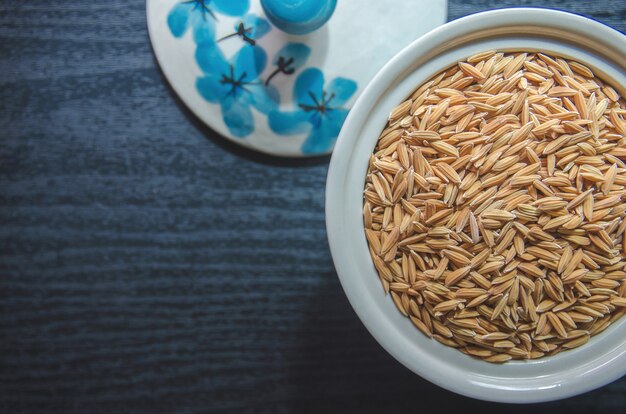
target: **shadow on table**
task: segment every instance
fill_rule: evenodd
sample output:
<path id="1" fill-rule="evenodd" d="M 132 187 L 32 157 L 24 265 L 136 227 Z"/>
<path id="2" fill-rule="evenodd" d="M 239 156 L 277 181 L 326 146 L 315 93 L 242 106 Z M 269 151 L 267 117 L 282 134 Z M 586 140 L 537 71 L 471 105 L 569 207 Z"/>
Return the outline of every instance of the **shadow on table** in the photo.
<path id="1" fill-rule="evenodd" d="M 153 54 L 152 59 L 162 81 L 165 85 L 176 104 L 189 122 L 209 140 L 223 149 L 237 156 L 257 163 L 281 167 L 307 167 L 326 164 L 330 161 L 330 155 L 303 158 L 274 156 L 252 150 L 237 144 L 224 137 L 209 127 L 194 114 L 184 103 L 173 88 L 164 74 L 156 59 Z"/>
<path id="2" fill-rule="evenodd" d="M 293 412 L 343 412 L 373 413 L 388 412 L 425 413 L 431 412 L 496 413 L 528 413 L 531 406 L 534 414 L 541 414 L 608 412 L 623 405 L 623 380 L 589 393 L 562 401 L 528 405 L 517 405 L 486 402 L 464 397 L 445 390 L 422 379 L 400 364 L 378 345 L 358 319 L 343 292 L 333 271 L 321 276 L 317 291 L 306 296 L 315 299 L 303 304 L 303 319 L 300 332 L 296 332 L 297 342 L 292 360 L 307 361 L 289 371 L 289 409 Z"/>

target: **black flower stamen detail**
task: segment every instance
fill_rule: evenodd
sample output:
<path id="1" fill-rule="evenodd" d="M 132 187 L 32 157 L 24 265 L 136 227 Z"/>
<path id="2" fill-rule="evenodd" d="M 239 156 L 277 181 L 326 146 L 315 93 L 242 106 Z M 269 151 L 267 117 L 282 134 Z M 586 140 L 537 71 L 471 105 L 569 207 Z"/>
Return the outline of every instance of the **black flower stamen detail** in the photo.
<path id="1" fill-rule="evenodd" d="M 194 3 L 194 7 L 193 10 L 200 8 L 202 15 L 203 19 L 206 20 L 206 14 L 209 14 L 215 21 L 219 21 L 218 20 L 216 16 L 212 10 L 208 7 L 206 3 L 210 3 L 210 0 L 188 0 L 186 1 L 182 1 L 182 3 Z"/>
<path id="2" fill-rule="evenodd" d="M 220 42 L 231 37 L 238 36 L 242 38 L 242 40 L 255 47 L 256 41 L 247 35 L 252 32 L 252 27 L 245 28 L 244 23 L 240 23 L 237 27 L 237 31 L 221 38 L 216 41 Z"/>
<path id="3" fill-rule="evenodd" d="M 282 73 L 286 75 L 290 75 L 295 72 L 295 68 L 289 67 L 294 63 L 294 58 L 290 57 L 289 59 L 285 59 L 284 57 L 280 56 L 277 62 L 277 69 L 274 70 L 266 80 L 265 85 L 268 86 L 270 82 L 277 74 Z"/>
<path id="4" fill-rule="evenodd" d="M 310 90 L 308 93 L 311 98 L 316 105 L 311 105 L 301 104 L 297 105 L 306 112 L 314 111 L 324 115 L 328 111 L 334 109 L 328 105 L 334 99 L 335 95 L 333 92 L 326 100 L 327 93 L 324 90 L 322 93 L 322 99 L 321 104 L 318 100 L 314 94 Z"/>
<path id="5" fill-rule="evenodd" d="M 248 74 L 244 71 L 236 80 L 234 72 L 234 67 L 231 63 L 230 68 L 230 75 L 222 74 L 222 79 L 220 79 L 220 84 L 230 84 L 232 89 L 225 95 L 227 96 L 231 95 L 235 96 L 238 89 L 242 90 L 249 93 L 251 91 L 245 87 L 248 85 L 254 85 L 259 83 L 257 82 L 245 82 L 244 80 Z"/>

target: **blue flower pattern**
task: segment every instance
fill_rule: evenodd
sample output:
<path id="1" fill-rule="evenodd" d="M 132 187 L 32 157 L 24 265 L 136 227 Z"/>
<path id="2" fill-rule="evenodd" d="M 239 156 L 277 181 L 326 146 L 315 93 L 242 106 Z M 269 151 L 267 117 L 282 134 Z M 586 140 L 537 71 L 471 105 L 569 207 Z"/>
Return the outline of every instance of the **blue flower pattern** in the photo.
<path id="1" fill-rule="evenodd" d="M 335 78 L 325 86 L 324 75 L 318 68 L 309 68 L 302 71 L 296 80 L 293 93 L 294 109 L 290 111 L 279 111 L 280 97 L 274 83 L 280 82 L 280 76 L 291 75 L 303 67 L 311 53 L 310 47 L 300 43 L 289 43 L 276 53 L 272 62 L 272 69 L 264 80 L 259 77 L 266 68 L 268 59 L 264 50 L 256 42 L 272 29 L 265 19 L 253 14 L 246 14 L 249 8 L 249 0 L 193 0 L 178 2 L 170 11 L 167 17 L 167 24 L 173 36 L 180 38 L 190 29 L 197 47 L 195 57 L 204 74 L 197 79 L 196 87 L 200 95 L 208 102 L 220 105 L 224 122 L 232 136 L 243 138 L 251 134 L 255 128 L 252 108 L 267 116 L 270 129 L 280 135 L 306 133 L 307 137 L 301 149 L 304 154 L 314 154 L 326 152 L 332 148 L 349 110 L 343 106 L 356 93 L 357 85 L 354 81 L 344 78 Z M 242 18 L 234 25 L 234 32 L 215 40 L 215 24 L 220 14 Z M 226 59 L 218 44 L 227 41 L 238 41 L 242 43 L 240 50 L 230 59 Z"/>
<path id="2" fill-rule="evenodd" d="M 254 14 L 248 14 L 239 22 L 234 25 L 235 32 L 219 39 L 218 42 L 237 36 L 241 38 L 245 42 L 253 46 L 256 46 L 256 41 L 269 32 L 271 28 L 269 23 L 264 19 L 259 17 Z"/>
<path id="3" fill-rule="evenodd" d="M 297 79 L 294 86 L 294 99 L 297 103 L 298 109 L 290 112 L 273 111 L 268 114 L 269 127 L 276 133 L 285 135 L 290 134 L 308 132 L 309 134 L 302 147 L 303 153 L 308 154 L 322 153 L 331 149 L 337 137 L 349 110 L 342 107 L 357 90 L 357 85 L 354 81 L 344 78 L 334 78 L 325 89 L 323 72 L 316 68 L 310 68 L 303 71 Z"/>
<path id="4" fill-rule="evenodd" d="M 215 13 L 219 13 L 231 16 L 240 16 L 246 13 L 249 8 L 249 0 L 189 0 L 178 2 L 171 10 L 167 17 L 168 26 L 172 34 L 177 38 L 182 37 L 190 27 L 193 31 L 194 40 L 197 43 L 209 42 L 214 40 L 215 30 L 214 24 L 218 17 Z"/>
<path id="5" fill-rule="evenodd" d="M 280 74 L 290 75 L 303 66 L 310 55 L 311 51 L 309 47 L 300 43 L 289 43 L 277 52 L 273 62 L 276 68 L 267 78 L 265 84 L 268 86 L 274 77 Z"/>
<path id="6" fill-rule="evenodd" d="M 278 91 L 273 87 L 265 87 L 258 78 L 265 67 L 267 59 L 265 53 L 262 49 L 249 45 L 243 46 L 237 54 L 228 62 L 219 48 L 213 45 L 199 46 L 196 55 L 196 60 L 205 73 L 203 77 L 198 78 L 196 84 L 197 90 L 204 99 L 212 103 L 220 104 L 225 124 L 233 135 L 237 137 L 244 137 L 250 134 L 254 129 L 254 122 L 251 107 L 255 108 L 260 112 L 265 114 L 276 108 L 279 102 Z"/>

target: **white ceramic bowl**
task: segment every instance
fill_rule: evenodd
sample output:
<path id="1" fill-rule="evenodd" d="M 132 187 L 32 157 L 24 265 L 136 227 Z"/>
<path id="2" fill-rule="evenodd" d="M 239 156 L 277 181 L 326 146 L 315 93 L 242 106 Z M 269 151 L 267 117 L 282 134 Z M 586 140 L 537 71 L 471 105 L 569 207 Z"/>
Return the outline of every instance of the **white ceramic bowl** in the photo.
<path id="1" fill-rule="evenodd" d="M 626 83 L 626 36 L 595 21 L 571 14 L 546 9 L 503 9 L 473 15 L 451 22 L 432 31 L 417 40 L 394 57 L 376 76 L 358 99 L 344 125 L 333 153 L 328 175 L 326 194 L 326 216 L 328 237 L 335 266 L 345 292 L 355 311 L 375 339 L 395 358 L 418 375 L 440 386 L 464 395 L 485 400 L 521 403 L 555 400 L 589 391 L 615 380 L 626 374 L 626 318 L 623 318 L 580 348 L 533 361 L 513 361 L 499 366 L 474 359 L 424 336 L 398 311 L 390 298 L 384 294 L 368 251 L 362 218 L 362 194 L 369 157 L 392 109 L 401 102 L 420 84 L 443 69 L 478 52 L 491 49 L 534 51 L 543 51 L 575 59 L 593 68 L 595 72 L 614 86 L 624 95 Z"/>

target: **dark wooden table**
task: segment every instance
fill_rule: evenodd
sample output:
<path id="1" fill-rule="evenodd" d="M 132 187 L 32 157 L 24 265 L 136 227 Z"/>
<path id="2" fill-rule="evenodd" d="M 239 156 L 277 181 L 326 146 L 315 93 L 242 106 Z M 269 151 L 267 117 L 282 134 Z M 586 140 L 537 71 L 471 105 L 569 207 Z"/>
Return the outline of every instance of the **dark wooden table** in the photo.
<path id="1" fill-rule="evenodd" d="M 0 1 L 0 412 L 147 412 L 411 412 L 461 412 L 528 412 L 528 407 L 484 403 L 451 394 L 417 377 L 394 360 L 370 337 L 348 304 L 337 279 L 329 253 L 324 226 L 324 189 L 328 160 L 282 160 L 251 153 L 226 142 L 195 119 L 168 86 L 153 57 L 146 30 L 144 1 Z M 549 6 L 580 13 L 626 32 L 626 1 L 535 1 L 453 0 L 448 7 L 450 20 L 482 10 L 513 5 Z M 626 408 L 626 378 L 598 390 L 572 399 L 531 407 L 536 413 L 614 413 Z"/>

